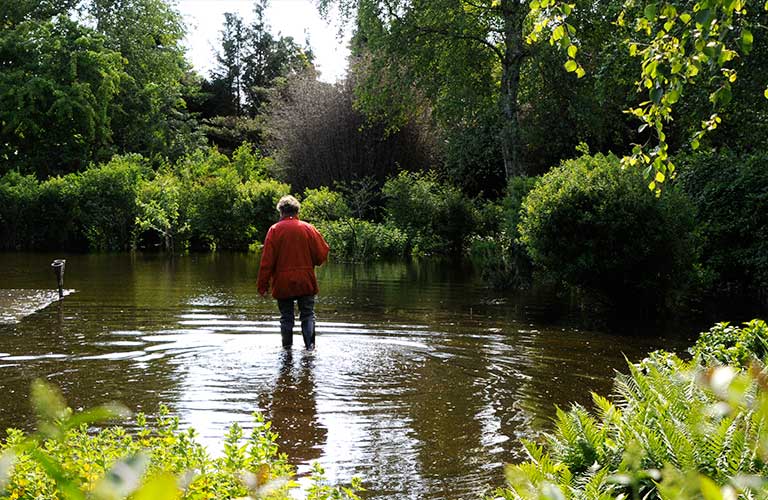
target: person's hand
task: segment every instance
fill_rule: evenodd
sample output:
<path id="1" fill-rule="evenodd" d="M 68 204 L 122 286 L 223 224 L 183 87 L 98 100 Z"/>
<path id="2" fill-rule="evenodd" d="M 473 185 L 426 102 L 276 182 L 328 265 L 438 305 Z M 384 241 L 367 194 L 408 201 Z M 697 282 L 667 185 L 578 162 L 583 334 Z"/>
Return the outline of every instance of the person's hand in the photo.
<path id="1" fill-rule="evenodd" d="M 264 289 L 259 289 L 258 292 L 262 297 L 266 296 L 268 289 L 266 288 L 262 288 Z"/>

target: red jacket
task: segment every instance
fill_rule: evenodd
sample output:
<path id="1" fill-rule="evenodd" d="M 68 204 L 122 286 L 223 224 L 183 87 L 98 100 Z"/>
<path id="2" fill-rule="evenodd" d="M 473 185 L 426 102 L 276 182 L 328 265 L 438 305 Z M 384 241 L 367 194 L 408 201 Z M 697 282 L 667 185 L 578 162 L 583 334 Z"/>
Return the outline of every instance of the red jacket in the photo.
<path id="1" fill-rule="evenodd" d="M 314 267 L 322 264 L 328 259 L 329 247 L 319 232 L 310 224 L 299 220 L 295 217 L 287 217 L 274 224 L 268 231 L 263 248 L 258 279 L 258 290 L 260 294 L 265 295 L 271 283 L 272 295 L 276 300 L 317 294 L 319 290 L 315 274 Z"/>

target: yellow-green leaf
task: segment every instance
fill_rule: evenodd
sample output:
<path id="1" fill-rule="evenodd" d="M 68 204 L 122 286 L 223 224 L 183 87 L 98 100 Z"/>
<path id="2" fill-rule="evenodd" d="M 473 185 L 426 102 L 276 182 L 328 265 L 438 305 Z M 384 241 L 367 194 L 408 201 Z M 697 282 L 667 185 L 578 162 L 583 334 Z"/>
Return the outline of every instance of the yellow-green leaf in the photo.
<path id="1" fill-rule="evenodd" d="M 664 174 L 661 172 L 657 172 L 655 176 L 655 181 L 657 182 L 662 183 L 664 182 L 666 178 Z"/>
<path id="2" fill-rule="evenodd" d="M 753 44 L 753 34 L 747 29 L 743 29 L 742 32 L 740 42 L 741 48 L 745 55 L 751 52 Z"/>
<path id="3" fill-rule="evenodd" d="M 585 70 L 581 67 L 580 67 L 576 70 L 576 74 L 577 78 L 582 78 L 584 75 L 585 77 Z"/>
<path id="4" fill-rule="evenodd" d="M 645 7 L 644 12 L 644 17 L 650 21 L 651 21 L 655 18 L 657 10 L 657 5 L 655 4 L 650 4 Z"/>
<path id="5" fill-rule="evenodd" d="M 578 66 L 578 64 L 573 60 L 568 60 L 564 65 L 565 69 L 569 72 L 573 72 L 577 70 Z"/>
<path id="6" fill-rule="evenodd" d="M 765 92 L 764 90 L 764 95 L 766 98 L 767 100 L 768 98 L 768 88 L 766 88 Z"/>
<path id="7" fill-rule="evenodd" d="M 176 478 L 169 474 L 160 474 L 149 479 L 132 497 L 135 500 L 173 500 L 178 498 L 182 495 L 177 486 Z"/>
<path id="8" fill-rule="evenodd" d="M 562 25 L 558 25 L 553 32 L 552 37 L 553 40 L 557 41 L 561 39 L 564 35 L 565 33 L 564 29 Z"/>
<path id="9" fill-rule="evenodd" d="M 723 500 L 723 496 L 721 491 L 718 485 L 706 476 L 700 475 L 700 481 L 701 493 L 705 500 Z"/>
<path id="10" fill-rule="evenodd" d="M 578 50 L 578 46 L 571 44 L 567 49 L 567 53 L 570 58 L 575 58 Z"/>

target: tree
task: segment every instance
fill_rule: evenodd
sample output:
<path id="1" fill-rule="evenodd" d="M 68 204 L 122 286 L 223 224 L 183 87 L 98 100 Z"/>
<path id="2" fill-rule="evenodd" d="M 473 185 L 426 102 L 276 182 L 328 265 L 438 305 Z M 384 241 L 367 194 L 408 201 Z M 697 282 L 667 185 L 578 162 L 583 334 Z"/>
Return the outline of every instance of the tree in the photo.
<path id="1" fill-rule="evenodd" d="M 320 7 L 326 10 L 334 3 L 339 4 L 344 12 L 355 12 L 359 44 L 371 53 L 374 61 L 370 80 L 363 84 L 360 94 L 361 105 L 371 114 L 387 114 L 396 123 L 404 118 L 413 105 L 414 88 L 426 95 L 434 107 L 435 115 L 443 124 L 471 123 L 476 117 L 487 116 L 487 110 L 493 108 L 499 117 L 494 135 L 503 158 L 504 172 L 507 177 L 526 174 L 520 130 L 518 96 L 522 64 L 530 52 L 525 44 L 524 23 L 528 10 L 527 4 L 512 0 L 324 0 Z M 394 113 L 390 110 L 394 102 L 396 107 Z"/>
<path id="2" fill-rule="evenodd" d="M 647 94 L 647 99 L 626 111 L 641 121 L 640 132 L 646 131 L 648 140 L 633 147 L 632 154 L 624 158 L 624 164 L 632 166 L 644 166 L 646 175 L 650 178 L 649 188 L 658 192 L 665 181 L 675 173 L 675 166 L 671 159 L 670 144 L 667 138 L 667 126 L 673 119 L 673 111 L 691 89 L 708 88 L 711 113 L 702 117 L 699 129 L 693 135 L 690 142 L 691 149 L 697 149 L 706 134 L 717 129 L 722 121 L 719 111 L 729 104 L 733 97 L 733 86 L 739 78 L 737 62 L 752 52 L 755 36 L 752 30 L 764 31 L 764 11 L 768 11 L 768 3 L 761 7 L 760 3 L 748 0 L 712 0 L 684 1 L 626 0 L 615 22 L 617 29 L 626 30 L 626 41 L 630 54 L 639 58 L 641 67 L 637 80 L 638 89 Z M 536 0 L 530 4 L 532 13 L 537 17 L 534 33 L 543 33 L 548 27 L 551 41 L 561 43 L 564 25 L 573 37 L 577 31 L 566 22 L 575 5 L 559 0 Z M 569 47 L 567 69 L 574 70 L 576 52 Z M 765 80 L 761 85 L 768 99 L 768 89 Z"/>
<path id="3" fill-rule="evenodd" d="M 38 8 L 29 8 L 31 3 L 14 4 L 17 10 L 4 9 L 2 17 L 4 25 L 0 33 L 0 156 L 3 171 L 14 169 L 44 176 L 76 170 L 95 160 L 107 159 L 114 152 L 111 109 L 117 97 L 121 83 L 127 78 L 120 53 L 107 47 L 105 37 L 77 22 L 64 13 L 49 17 L 55 10 L 52 5 L 43 4 Z"/>
<path id="4" fill-rule="evenodd" d="M 120 92 L 115 102 L 113 113 L 113 127 L 115 143 L 120 152 L 136 152 L 152 157 L 158 155 L 176 158 L 201 144 L 195 133 L 195 123 L 188 111 L 182 95 L 190 66 L 185 57 L 183 42 L 185 30 L 181 14 L 163 0 L 88 0 L 84 5 L 100 33 L 104 35 L 108 47 L 120 53 L 126 62 L 125 70 L 129 77 L 121 82 Z"/>
<path id="5" fill-rule="evenodd" d="M 225 13 L 225 19 L 223 28 L 221 32 L 221 52 L 217 53 L 216 58 L 218 66 L 211 74 L 211 88 L 221 107 L 217 110 L 218 114 L 240 116 L 242 112 L 244 91 L 243 86 L 244 63 L 247 40 L 245 27 L 242 18 L 236 14 L 230 13 Z"/>
<path id="6" fill-rule="evenodd" d="M 385 134 L 386 125 L 367 123 L 365 116 L 354 108 L 354 83 L 349 80 L 333 85 L 317 81 L 312 74 L 289 79 L 286 86 L 276 93 L 270 106 L 269 129 L 273 135 L 272 144 L 276 151 L 278 164 L 282 169 L 281 176 L 295 191 L 374 177 L 380 184 L 388 176 L 403 168 L 416 169 L 427 167 L 433 162 L 434 144 L 428 129 L 415 120 L 405 125 L 397 133 Z"/>
<path id="7" fill-rule="evenodd" d="M 265 11 L 267 7 L 267 0 L 257 0 L 254 7 L 255 18 L 249 29 L 248 51 L 245 62 L 243 75 L 245 96 L 251 116 L 259 113 L 262 105 L 268 100 L 269 89 L 274 86 L 275 79 L 282 77 L 287 77 L 303 73 L 312 68 L 313 55 L 308 42 L 304 48 L 300 47 L 292 37 L 273 36 L 270 32 L 270 28 L 265 19 Z"/>
<path id="8" fill-rule="evenodd" d="M 221 50 L 217 55 L 218 67 L 211 73 L 211 80 L 206 86 L 212 100 L 205 107 L 212 108 L 206 116 L 257 116 L 261 107 L 268 99 L 269 90 L 274 86 L 276 79 L 302 73 L 312 67 L 313 56 L 310 47 L 301 48 L 291 37 L 273 36 L 265 18 L 267 0 L 256 0 L 254 7 L 254 20 L 250 25 L 246 25 L 242 18 L 236 14 L 226 12 L 224 25 L 221 34 Z"/>

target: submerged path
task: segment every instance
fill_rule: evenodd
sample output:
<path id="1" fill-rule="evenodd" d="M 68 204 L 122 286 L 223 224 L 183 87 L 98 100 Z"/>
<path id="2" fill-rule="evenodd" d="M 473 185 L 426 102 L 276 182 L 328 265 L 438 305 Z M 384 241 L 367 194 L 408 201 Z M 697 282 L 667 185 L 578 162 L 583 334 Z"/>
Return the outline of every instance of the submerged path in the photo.
<path id="1" fill-rule="evenodd" d="M 47 307 L 60 299 L 57 290 L 35 289 L 0 289 L 0 324 L 6 324 L 17 323 L 25 317 Z M 74 292 L 74 290 L 64 290 L 65 296 Z"/>

